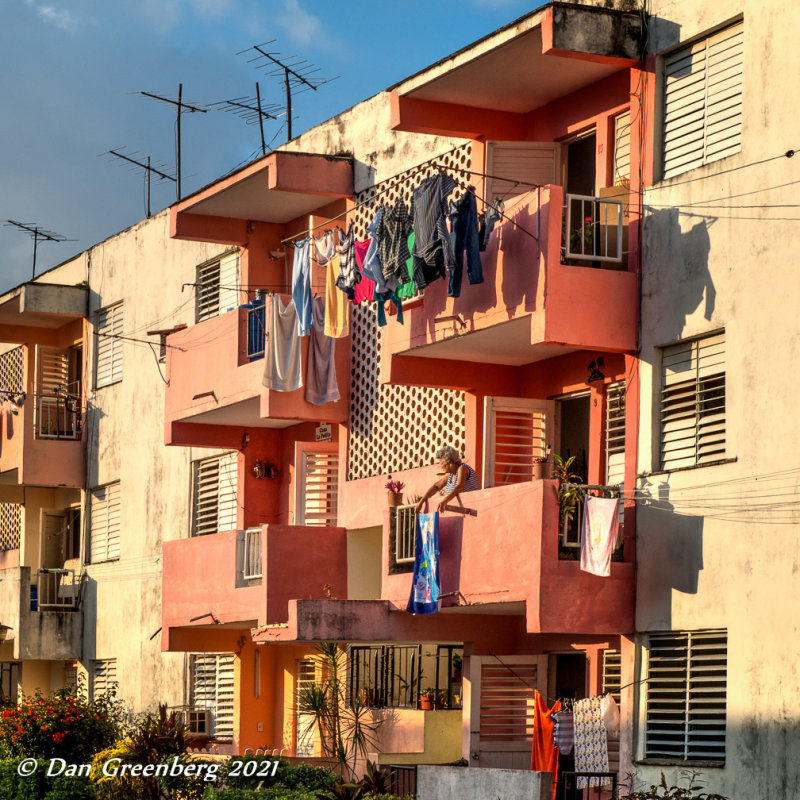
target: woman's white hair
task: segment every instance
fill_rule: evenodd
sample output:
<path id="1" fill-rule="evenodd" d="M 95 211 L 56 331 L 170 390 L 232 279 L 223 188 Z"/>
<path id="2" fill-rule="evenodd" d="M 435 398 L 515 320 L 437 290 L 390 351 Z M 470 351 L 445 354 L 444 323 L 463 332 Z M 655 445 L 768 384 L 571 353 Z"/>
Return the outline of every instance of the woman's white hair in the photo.
<path id="1" fill-rule="evenodd" d="M 445 446 L 436 451 L 435 457 L 437 461 L 439 460 L 443 460 L 449 463 L 457 463 L 461 461 L 461 454 L 454 448 L 450 446 Z"/>

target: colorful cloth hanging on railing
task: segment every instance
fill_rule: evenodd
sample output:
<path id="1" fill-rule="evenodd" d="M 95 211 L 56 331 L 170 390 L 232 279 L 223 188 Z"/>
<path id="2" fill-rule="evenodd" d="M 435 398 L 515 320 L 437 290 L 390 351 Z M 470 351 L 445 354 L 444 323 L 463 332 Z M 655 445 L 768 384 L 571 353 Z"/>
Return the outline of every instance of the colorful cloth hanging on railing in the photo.
<path id="1" fill-rule="evenodd" d="M 416 614 L 427 614 L 436 613 L 439 609 L 440 586 L 439 563 L 439 538 L 438 534 L 439 512 L 416 515 L 416 543 L 413 579 L 407 611 Z"/>

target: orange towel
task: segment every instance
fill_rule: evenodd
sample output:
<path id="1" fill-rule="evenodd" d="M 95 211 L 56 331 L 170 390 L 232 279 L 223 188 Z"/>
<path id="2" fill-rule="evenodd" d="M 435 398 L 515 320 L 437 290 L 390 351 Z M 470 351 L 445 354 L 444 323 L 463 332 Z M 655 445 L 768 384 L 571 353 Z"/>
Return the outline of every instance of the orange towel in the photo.
<path id="1" fill-rule="evenodd" d="M 552 714 L 561 710 L 561 701 L 556 701 L 552 708 L 548 709 L 540 692 L 536 689 L 534 701 L 533 741 L 531 759 L 531 769 L 535 771 L 550 771 L 553 775 L 553 796 L 555 798 L 557 777 L 559 752 L 555 745 L 553 733 L 554 723 L 552 719 Z"/>

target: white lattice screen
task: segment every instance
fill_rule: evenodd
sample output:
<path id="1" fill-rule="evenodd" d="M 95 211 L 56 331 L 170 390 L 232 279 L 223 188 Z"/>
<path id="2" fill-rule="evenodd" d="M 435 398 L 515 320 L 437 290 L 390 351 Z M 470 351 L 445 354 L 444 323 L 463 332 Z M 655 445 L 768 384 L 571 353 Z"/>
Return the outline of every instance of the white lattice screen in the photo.
<path id="1" fill-rule="evenodd" d="M 0 503 L 0 550 L 5 551 L 19 548 L 21 539 L 21 513 L 22 505 L 13 503 Z"/>
<path id="2" fill-rule="evenodd" d="M 363 303 L 354 307 L 351 319 L 352 387 L 350 418 L 348 480 L 354 480 L 433 464 L 435 450 L 447 443 L 463 453 L 465 441 L 465 400 L 463 392 L 428 388 L 380 385 L 378 380 L 381 355 L 381 330 L 377 325 L 375 305 Z M 410 208 L 413 189 L 425 178 L 436 173 L 438 169 L 432 163 L 422 167 L 416 167 L 356 195 L 356 203 L 366 203 L 354 212 L 354 229 L 357 240 L 366 238 L 366 230 L 379 203 L 393 204 L 400 195 Z M 471 145 L 467 144 L 434 160 L 446 167 L 468 169 L 471 162 Z M 399 324 L 392 317 L 387 324 Z"/>
<path id="3" fill-rule="evenodd" d="M 11 393 L 18 393 L 26 390 L 23 381 L 24 346 L 19 346 L 0 354 L 0 385 L 6 390 Z"/>

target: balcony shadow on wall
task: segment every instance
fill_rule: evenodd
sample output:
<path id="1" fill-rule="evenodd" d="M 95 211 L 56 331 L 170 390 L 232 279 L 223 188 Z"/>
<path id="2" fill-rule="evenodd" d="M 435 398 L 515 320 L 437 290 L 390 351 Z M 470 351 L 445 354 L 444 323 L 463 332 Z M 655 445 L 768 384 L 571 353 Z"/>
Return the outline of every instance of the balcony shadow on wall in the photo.
<path id="1" fill-rule="evenodd" d="M 640 533 L 637 537 L 637 629 L 672 629 L 672 593 L 697 594 L 699 575 L 703 567 L 703 517 L 676 513 L 670 499 L 670 485 L 662 482 L 653 493 L 652 500 L 643 502 L 637 509 L 637 529 Z"/>
<path id="2" fill-rule="evenodd" d="M 656 210 L 650 209 L 645 218 L 643 228 L 644 264 L 642 317 L 651 321 L 649 325 L 664 341 L 680 339 L 684 334 L 686 320 L 704 303 L 703 315 L 706 320 L 711 320 L 715 309 L 716 291 L 708 266 L 710 247 L 709 228 L 717 219 L 706 215 L 696 222 L 698 215 L 681 213 L 678 209 Z"/>

